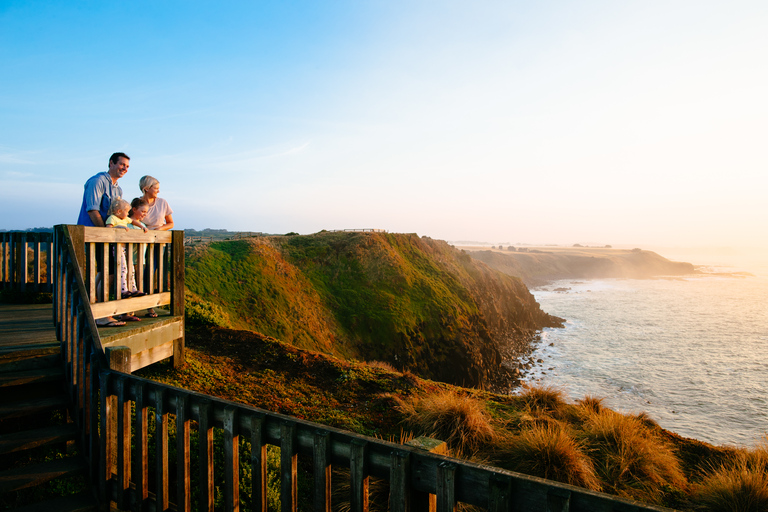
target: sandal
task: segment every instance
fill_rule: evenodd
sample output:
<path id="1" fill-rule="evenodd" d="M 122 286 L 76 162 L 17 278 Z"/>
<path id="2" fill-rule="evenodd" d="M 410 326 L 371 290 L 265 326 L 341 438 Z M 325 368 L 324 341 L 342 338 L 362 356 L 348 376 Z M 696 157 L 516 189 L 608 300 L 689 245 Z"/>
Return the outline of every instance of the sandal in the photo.
<path id="1" fill-rule="evenodd" d="M 122 326 L 126 325 L 126 322 L 119 320 L 112 319 L 110 318 L 108 322 L 104 323 L 97 323 L 97 327 L 115 327 Z"/>
<path id="2" fill-rule="evenodd" d="M 147 312 L 146 317 L 151 318 L 157 318 L 158 316 L 158 315 L 153 309 L 149 309 Z"/>
<path id="3" fill-rule="evenodd" d="M 142 320 L 138 317 L 130 314 L 123 314 L 121 318 L 122 321 L 140 321 Z"/>

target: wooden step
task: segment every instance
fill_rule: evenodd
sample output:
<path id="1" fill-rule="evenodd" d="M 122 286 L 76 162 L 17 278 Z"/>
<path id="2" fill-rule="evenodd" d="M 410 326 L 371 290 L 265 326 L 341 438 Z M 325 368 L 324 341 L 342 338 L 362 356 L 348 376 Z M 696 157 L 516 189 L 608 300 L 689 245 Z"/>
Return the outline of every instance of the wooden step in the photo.
<path id="1" fill-rule="evenodd" d="M 98 504 L 93 495 L 89 492 L 84 492 L 79 494 L 57 498 L 30 504 L 11 510 L 14 512 L 88 512 L 98 510 Z"/>
<path id="2" fill-rule="evenodd" d="M 46 482 L 54 479 L 83 474 L 87 471 L 87 464 L 81 457 L 70 457 L 41 463 L 14 468 L 0 473 L 0 494 L 19 490 L 40 485 Z"/>
<path id="3" fill-rule="evenodd" d="M 0 454 L 4 455 L 12 453 L 19 452 L 53 444 L 66 442 L 75 439 L 77 431 L 75 425 L 71 423 L 70 424 L 54 426 L 2 435 L 0 435 Z"/>
<path id="4" fill-rule="evenodd" d="M 57 348 L 36 352 L 11 352 L 4 355 L 7 357 L 0 357 L 0 373 L 23 371 L 39 368 L 61 366 L 61 350 L 58 346 Z"/>
<path id="5" fill-rule="evenodd" d="M 67 408 L 67 401 L 65 395 L 59 395 L 36 399 L 0 404 L 0 421 L 13 418 L 18 418 L 63 409 Z"/>
<path id="6" fill-rule="evenodd" d="M 29 370 L 6 372 L 0 372 L 0 388 L 50 382 L 58 380 L 63 380 L 64 374 L 62 368 L 57 365 L 55 366 Z"/>

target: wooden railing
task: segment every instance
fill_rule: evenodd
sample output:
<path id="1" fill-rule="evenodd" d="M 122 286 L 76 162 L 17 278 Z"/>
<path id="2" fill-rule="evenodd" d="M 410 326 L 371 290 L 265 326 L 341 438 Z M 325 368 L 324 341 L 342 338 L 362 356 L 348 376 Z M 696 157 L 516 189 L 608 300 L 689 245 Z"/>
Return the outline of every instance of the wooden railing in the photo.
<path id="1" fill-rule="evenodd" d="M 53 234 L 48 232 L 0 232 L 0 289 L 11 289 L 22 292 L 52 292 L 52 287 L 52 260 L 51 255 Z"/>
<path id="2" fill-rule="evenodd" d="M 213 511 L 219 495 L 226 511 L 252 510 L 267 511 L 269 471 L 279 472 L 281 512 L 297 511 L 300 495 L 314 511 L 331 512 L 332 490 L 344 482 L 350 511 L 369 511 L 371 484 L 389 487 L 383 508 L 397 512 L 454 511 L 458 503 L 474 504 L 488 511 L 613 511 L 617 512 L 666 510 L 563 484 L 446 457 L 412 447 L 387 442 L 143 379 L 132 375 L 130 348 L 114 346 L 105 348 L 100 342 L 86 283 L 84 244 L 78 233 L 90 233 L 62 225 L 56 231 L 56 281 L 57 320 L 64 334 L 63 350 L 74 420 L 79 428 L 79 445 L 90 463 L 91 476 L 102 505 L 139 511 Z M 267 450 L 269 445 L 279 448 L 279 468 L 269 468 Z M 345 468 L 345 482 L 332 481 L 332 468 Z M 311 474 L 306 488 L 299 488 L 299 468 Z M 171 250 L 172 257 L 178 249 L 175 238 Z"/>

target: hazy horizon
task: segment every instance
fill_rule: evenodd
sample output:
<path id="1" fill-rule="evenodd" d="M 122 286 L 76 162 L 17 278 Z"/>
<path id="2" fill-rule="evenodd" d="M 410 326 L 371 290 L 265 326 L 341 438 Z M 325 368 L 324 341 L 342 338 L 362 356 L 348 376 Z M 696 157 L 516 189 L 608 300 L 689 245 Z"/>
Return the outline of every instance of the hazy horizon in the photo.
<path id="1" fill-rule="evenodd" d="M 130 170 L 120 183 L 127 198 L 139 195 L 138 179 L 147 173 L 158 178 L 179 229 L 224 226 L 229 230 L 311 234 L 324 229 L 375 228 L 448 240 L 476 240 L 494 243 L 570 244 L 681 248 L 712 247 L 768 251 L 768 212 L 764 197 L 768 184 L 768 153 L 763 148 L 768 130 L 768 70 L 759 62 L 768 62 L 768 6 L 758 1 L 713 2 L 611 1 L 563 2 L 359 2 L 256 4 L 249 2 L 152 2 L 77 4 L 57 0 L 38 5 L 12 0 L 0 5 L 0 64 L 4 70 L 0 94 L 0 229 L 20 229 L 76 222 L 85 180 L 106 168 L 109 154 L 122 150 L 131 156 Z"/>

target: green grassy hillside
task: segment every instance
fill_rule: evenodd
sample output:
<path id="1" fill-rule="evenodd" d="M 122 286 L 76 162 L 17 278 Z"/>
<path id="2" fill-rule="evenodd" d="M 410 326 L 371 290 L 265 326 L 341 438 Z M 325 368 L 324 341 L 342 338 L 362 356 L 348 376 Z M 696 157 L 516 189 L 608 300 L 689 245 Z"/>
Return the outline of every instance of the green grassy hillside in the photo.
<path id="1" fill-rule="evenodd" d="M 502 366 L 501 352 L 526 345 L 531 335 L 542 327 L 559 325 L 559 320 L 543 312 L 521 280 L 495 271 L 443 242 L 411 234 L 360 233 L 320 233 L 306 236 L 274 236 L 213 243 L 188 249 L 186 284 L 193 300 L 202 307 L 217 308 L 216 323 L 223 326 L 254 330 L 301 347 L 350 359 L 379 360 L 432 379 L 473 386 L 492 386 L 509 378 Z"/>

